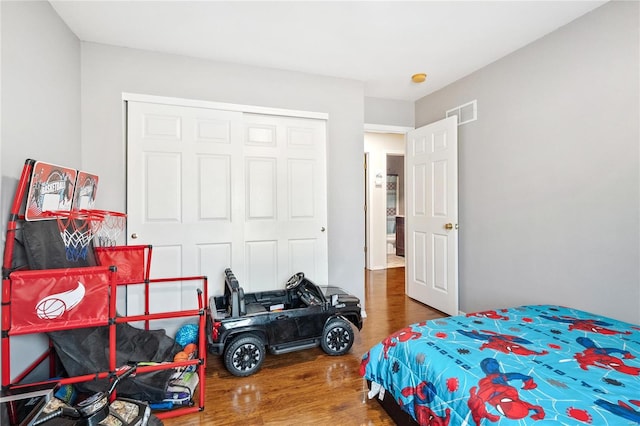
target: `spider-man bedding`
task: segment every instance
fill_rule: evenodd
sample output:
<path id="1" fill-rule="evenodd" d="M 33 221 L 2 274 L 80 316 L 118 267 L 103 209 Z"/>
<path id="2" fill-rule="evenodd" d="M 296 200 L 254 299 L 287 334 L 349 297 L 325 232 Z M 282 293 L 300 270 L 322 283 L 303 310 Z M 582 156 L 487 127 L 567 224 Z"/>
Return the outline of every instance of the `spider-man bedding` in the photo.
<path id="1" fill-rule="evenodd" d="M 558 306 L 541 305 L 519 307 L 439 319 L 411 325 L 390 335 L 363 356 L 360 372 L 371 384 L 370 397 L 374 397 L 379 387 L 421 425 L 476 425 L 551 424 L 574 425 L 578 424 L 617 425 L 640 424 L 640 327 L 582 311 Z"/>

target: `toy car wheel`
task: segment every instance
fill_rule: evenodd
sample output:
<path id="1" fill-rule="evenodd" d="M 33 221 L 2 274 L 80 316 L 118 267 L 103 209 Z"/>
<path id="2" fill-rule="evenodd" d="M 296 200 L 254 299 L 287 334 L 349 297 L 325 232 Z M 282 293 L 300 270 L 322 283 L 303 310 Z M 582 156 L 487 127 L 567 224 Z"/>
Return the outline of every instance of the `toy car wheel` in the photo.
<path id="1" fill-rule="evenodd" d="M 245 335 L 235 339 L 226 347 L 224 359 L 226 367 L 231 374 L 242 377 L 252 375 L 260 369 L 265 357 L 265 348 L 263 342 L 256 335 Z"/>
<path id="2" fill-rule="evenodd" d="M 348 322 L 340 318 L 336 318 L 329 321 L 326 325 L 323 332 L 321 344 L 323 350 L 329 355 L 333 356 L 342 355 L 348 352 L 353 344 L 354 336 L 353 330 Z"/>

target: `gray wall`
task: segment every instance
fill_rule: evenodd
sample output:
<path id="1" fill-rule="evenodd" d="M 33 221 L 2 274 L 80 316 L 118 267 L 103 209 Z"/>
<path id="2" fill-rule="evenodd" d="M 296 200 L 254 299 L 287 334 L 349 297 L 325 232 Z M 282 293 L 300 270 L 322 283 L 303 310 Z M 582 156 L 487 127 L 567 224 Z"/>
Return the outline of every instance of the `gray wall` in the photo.
<path id="1" fill-rule="evenodd" d="M 64 165 L 79 165 L 81 160 L 80 147 L 80 42 L 53 10 L 48 2 L 15 2 L 1 1 L 0 5 L 1 13 L 1 123 L 0 168 L 2 175 L 0 210 L 3 248 L 7 219 L 19 176 L 26 159 L 31 158 Z M 12 371 L 17 374 L 37 355 L 38 348 L 45 349 L 46 343 L 42 337 L 30 335 L 12 338 Z"/>
<path id="2" fill-rule="evenodd" d="M 1 30 L 2 34 L 1 54 L 2 58 L 2 104 L 1 163 L 3 175 L 2 198 L 2 212 L 8 212 L 8 202 L 13 196 L 16 181 L 26 158 L 40 159 L 59 164 L 80 164 L 80 42 L 53 10 L 48 2 L 13 2 L 2 1 L 0 5 L 2 12 Z M 2 214 L 2 224 L 8 219 Z"/>
<path id="3" fill-rule="evenodd" d="M 417 102 L 416 107 L 416 127 L 441 119 L 446 110 L 474 99 L 478 100 L 478 121 L 459 126 L 459 258 L 461 311 L 472 311 L 519 304 L 554 303 L 573 306 L 640 324 L 640 245 L 639 210 L 640 201 L 639 98 L 639 2 L 611 2 L 524 48 Z"/>
<path id="4" fill-rule="evenodd" d="M 100 207 L 123 212 L 125 205 L 125 152 L 122 93 L 125 92 L 308 111 L 329 113 L 327 129 L 328 223 L 329 283 L 339 285 L 349 290 L 364 300 L 364 240 L 363 135 L 364 99 L 362 83 L 350 80 L 321 77 L 313 75 L 220 63 L 192 58 L 82 42 L 82 166 L 100 175 L 100 187 L 96 203 Z"/>
<path id="5" fill-rule="evenodd" d="M 366 97 L 364 100 L 365 104 L 364 109 L 364 124 L 370 124 L 392 126 L 397 126 L 413 128 L 415 119 L 415 108 L 413 102 L 405 101 Z"/>
<path id="6" fill-rule="evenodd" d="M 4 2 L 0 4 L 2 24 L 2 139 L 1 143 L 2 211 L 7 213 L 24 160 L 30 158 L 86 169 L 100 174 L 99 207 L 123 211 L 125 203 L 125 161 L 122 92 L 137 93 L 329 113 L 327 136 L 328 188 L 328 210 L 329 280 L 350 290 L 364 300 L 364 217 L 362 209 L 364 198 L 362 159 L 363 149 L 364 98 L 362 82 L 321 77 L 305 74 L 247 67 L 79 42 L 47 2 Z M 37 342 L 27 335 L 19 353 L 32 353 Z M 30 358 L 14 356 L 12 371 L 19 371 Z M 2 214 L 2 229 L 6 229 L 6 216 Z"/>

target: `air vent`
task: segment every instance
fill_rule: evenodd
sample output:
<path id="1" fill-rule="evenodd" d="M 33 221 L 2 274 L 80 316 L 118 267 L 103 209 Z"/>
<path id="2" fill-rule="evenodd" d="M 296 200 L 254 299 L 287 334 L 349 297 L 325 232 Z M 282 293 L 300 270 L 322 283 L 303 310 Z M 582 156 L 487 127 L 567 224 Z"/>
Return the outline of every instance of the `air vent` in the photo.
<path id="1" fill-rule="evenodd" d="M 467 103 L 446 111 L 446 117 L 457 116 L 458 125 L 460 125 L 477 120 L 477 99 Z"/>

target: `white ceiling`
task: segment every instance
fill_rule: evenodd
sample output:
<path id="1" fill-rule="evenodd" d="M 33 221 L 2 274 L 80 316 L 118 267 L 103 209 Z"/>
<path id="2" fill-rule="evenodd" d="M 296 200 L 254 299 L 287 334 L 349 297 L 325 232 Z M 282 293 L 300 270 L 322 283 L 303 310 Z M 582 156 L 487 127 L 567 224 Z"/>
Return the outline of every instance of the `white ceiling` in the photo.
<path id="1" fill-rule="evenodd" d="M 219 61 L 303 72 L 363 81 L 365 96 L 413 101 L 445 86 L 545 35 L 599 6 L 606 1 L 357 1 L 283 2 L 261 1 L 139 1 L 67 1 L 49 0 L 53 7 L 80 40 L 210 59 Z M 410 75 L 420 72 L 428 73 L 427 81 L 421 85 L 410 82 Z"/>

